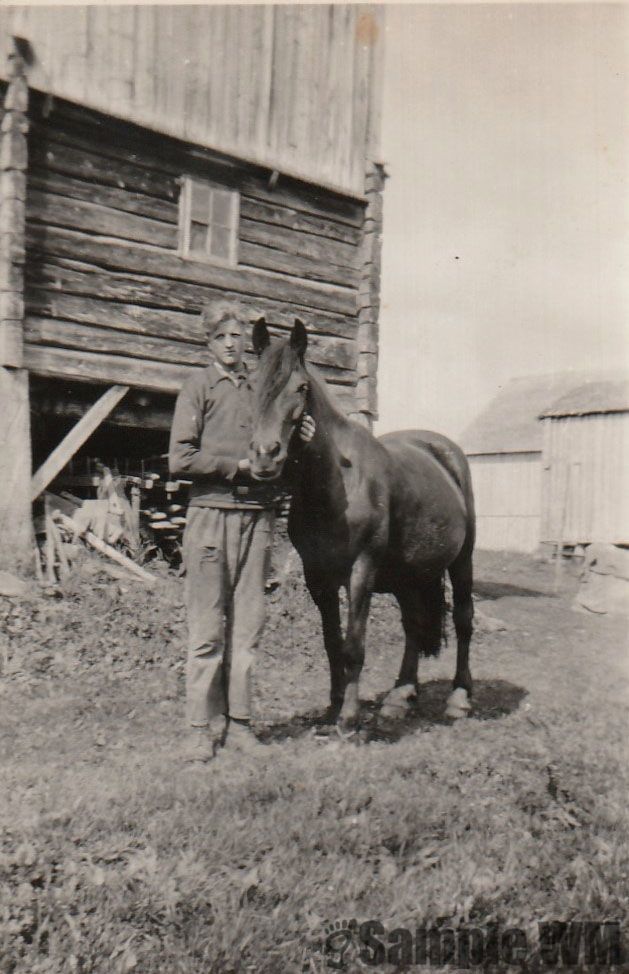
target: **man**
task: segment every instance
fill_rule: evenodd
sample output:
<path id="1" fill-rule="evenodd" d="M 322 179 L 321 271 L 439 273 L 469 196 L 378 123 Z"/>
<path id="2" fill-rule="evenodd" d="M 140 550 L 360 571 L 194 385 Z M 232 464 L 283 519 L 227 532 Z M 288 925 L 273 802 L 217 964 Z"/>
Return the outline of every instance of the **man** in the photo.
<path id="1" fill-rule="evenodd" d="M 212 363 L 185 382 L 176 404 L 170 439 L 170 474 L 192 481 L 183 548 L 189 643 L 186 676 L 186 717 L 191 729 L 187 756 L 194 761 L 209 761 L 223 743 L 250 752 L 259 745 L 249 725 L 251 713 L 251 670 L 254 653 L 265 623 L 264 577 L 273 537 L 274 507 L 280 496 L 277 487 L 256 483 L 250 476 L 247 454 L 252 428 L 252 382 L 243 360 L 247 321 L 238 307 L 225 301 L 208 305 L 202 314 Z M 299 433 L 306 443 L 314 434 L 314 422 L 305 416 Z"/>

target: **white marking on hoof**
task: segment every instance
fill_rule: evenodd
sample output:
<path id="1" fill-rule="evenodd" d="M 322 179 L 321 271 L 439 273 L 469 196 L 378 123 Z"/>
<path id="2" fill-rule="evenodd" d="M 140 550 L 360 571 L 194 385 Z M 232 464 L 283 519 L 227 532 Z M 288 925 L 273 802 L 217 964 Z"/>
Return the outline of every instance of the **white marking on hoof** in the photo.
<path id="1" fill-rule="evenodd" d="M 404 717 L 411 708 L 411 703 L 416 700 L 417 695 L 415 686 L 409 684 L 393 688 L 385 697 L 380 712 L 380 716 L 386 719 L 395 719 Z"/>
<path id="2" fill-rule="evenodd" d="M 453 719 L 459 719 L 468 716 L 471 709 L 467 691 L 463 688 L 457 687 L 451 694 L 448 699 L 445 712 L 446 716 Z"/>

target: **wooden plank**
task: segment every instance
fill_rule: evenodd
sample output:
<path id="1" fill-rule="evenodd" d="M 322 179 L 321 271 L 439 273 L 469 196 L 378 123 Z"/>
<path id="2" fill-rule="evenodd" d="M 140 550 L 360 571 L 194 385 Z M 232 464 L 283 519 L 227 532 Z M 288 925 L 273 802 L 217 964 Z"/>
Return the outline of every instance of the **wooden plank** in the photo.
<path id="1" fill-rule="evenodd" d="M 275 273 L 281 273 L 302 279 L 334 284 L 357 289 L 359 282 L 359 274 L 355 268 L 343 267 L 307 256 L 297 255 L 293 252 L 275 249 L 271 246 L 255 244 L 241 241 L 239 245 L 239 266 L 257 269 L 266 269 Z"/>
<path id="2" fill-rule="evenodd" d="M 31 224 L 27 229 L 27 244 L 30 249 L 59 257 L 88 261 L 100 267 L 203 285 L 258 297 L 266 297 L 321 310 L 353 315 L 357 313 L 356 293 L 348 288 L 317 282 L 307 282 L 251 268 L 233 269 L 203 262 L 185 259 L 157 248 L 151 248 L 137 244 L 131 245 L 119 240 L 96 239 L 74 231 L 53 227 L 39 227 Z"/>
<path id="3" fill-rule="evenodd" d="M 92 353 L 100 353 L 120 355 L 143 360 L 188 365 L 194 367 L 204 367 L 209 360 L 206 346 L 135 334 L 130 338 L 128 333 L 109 327 L 99 327 L 55 319 L 29 317 L 25 321 L 24 337 L 27 344 L 80 350 L 87 349 Z M 328 337 L 312 336 L 309 345 L 308 358 L 326 374 L 331 373 L 337 381 L 346 384 L 355 382 L 356 353 L 354 343 Z M 273 329 L 274 334 L 286 337 L 286 330 Z M 248 344 L 248 353 L 253 351 Z"/>
<path id="4" fill-rule="evenodd" d="M 207 352 L 204 346 L 172 340 L 137 334 L 130 338 L 128 332 L 118 330 L 114 327 L 98 327 L 57 319 L 40 318 L 29 315 L 25 322 L 24 336 L 27 343 L 34 345 L 43 345 L 79 349 L 88 349 L 92 352 L 99 352 L 126 355 L 132 358 L 146 359 L 202 367 L 207 362 Z M 112 323 L 115 323 L 115 313 L 111 313 Z"/>
<path id="5" fill-rule="evenodd" d="M 124 212 L 146 217 L 169 224 L 177 225 L 178 217 L 178 202 L 163 200 L 116 186 L 105 186 L 45 169 L 33 166 L 29 168 L 28 179 L 29 194 L 33 190 L 50 193 L 76 200 L 83 200 Z"/>
<path id="6" fill-rule="evenodd" d="M 206 302 L 227 298 L 235 300 L 241 305 L 252 321 L 265 314 L 268 321 L 290 327 L 298 315 L 312 332 L 352 339 L 356 337 L 358 325 L 356 317 L 312 310 L 299 305 L 286 306 L 285 302 L 222 291 L 218 289 L 104 270 L 96 266 L 73 260 L 43 258 L 32 252 L 26 265 L 26 308 L 44 316 L 57 316 L 63 295 L 79 298 L 70 311 L 65 306 L 63 316 L 85 321 L 90 309 L 80 311 L 82 298 L 93 299 L 95 295 L 116 302 L 115 307 L 119 321 L 143 322 L 146 333 L 160 335 L 167 333 L 173 337 L 191 340 L 202 337 L 190 321 L 190 312 L 198 313 Z"/>
<path id="7" fill-rule="evenodd" d="M 35 500 L 67 464 L 74 455 L 126 394 L 128 390 L 127 386 L 116 385 L 106 391 L 64 438 L 33 476 L 31 482 L 31 501 Z"/>
<path id="8" fill-rule="evenodd" d="M 272 203 L 266 203 L 252 197 L 241 194 L 241 216 L 248 219 L 286 227 L 311 234 L 343 242 L 354 247 L 358 247 L 361 240 L 361 232 L 359 228 L 336 222 L 304 213 L 283 202 L 280 184 L 278 192 Z"/>
<path id="9" fill-rule="evenodd" d="M 86 351 L 70 350 L 30 345 L 25 347 L 24 356 L 25 367 L 31 372 L 44 376 L 70 379 L 81 382 L 120 383 L 134 387 L 158 391 L 165 393 L 177 393 L 183 382 L 193 370 L 191 367 L 166 363 L 151 362 L 117 355 L 108 355 Z"/>
<path id="10" fill-rule="evenodd" d="M 281 250 L 287 253 L 311 258 L 317 261 L 324 261 L 346 269 L 357 269 L 360 252 L 357 247 L 338 241 L 317 236 L 284 226 L 248 219 L 241 215 L 239 234 L 240 240 L 259 244 Z"/>
<path id="11" fill-rule="evenodd" d="M 194 371 L 193 367 L 131 358 L 123 356 L 32 345 L 26 345 L 24 351 L 25 368 L 37 375 L 59 379 L 64 378 L 80 382 L 123 383 L 132 387 L 156 391 L 167 394 L 176 394 L 187 377 Z M 337 384 L 334 380 L 327 385 L 335 389 L 355 389 L 353 378 L 351 383 L 347 381 Z M 337 370 L 331 370 L 328 374 L 336 379 Z"/>
<path id="12" fill-rule="evenodd" d="M 251 299 L 230 293 L 188 285 L 124 275 L 105 271 L 74 261 L 49 264 L 33 258 L 28 261 L 26 268 L 26 311 L 41 317 L 58 317 L 87 322 L 94 321 L 123 329 L 134 329 L 141 333 L 190 341 L 203 341 L 203 332 L 198 314 L 206 301 L 227 297 L 238 299 L 252 322 L 264 314 L 269 322 L 291 328 L 296 316 L 300 317 L 310 332 L 354 340 L 357 333 L 356 318 L 346 318 L 260 298 Z M 95 304 L 99 299 L 103 302 L 102 306 Z"/>
<path id="13" fill-rule="evenodd" d="M 100 539 L 92 532 L 87 530 L 82 535 L 87 543 L 96 550 L 121 566 L 151 587 L 157 584 L 157 579 L 146 570 L 111 546 Z M 59 523 L 69 531 L 76 532 L 76 523 L 59 511 L 54 511 L 53 515 Z"/>
<path id="14" fill-rule="evenodd" d="M 138 163 L 118 159 L 115 166 L 108 162 L 109 154 L 93 150 L 100 148 L 90 143 L 90 149 L 67 145 L 60 141 L 49 139 L 33 138 L 29 146 L 29 157 L 32 164 L 37 167 L 83 179 L 104 185 L 125 188 L 162 199 L 174 201 L 178 199 L 179 189 L 174 177 Z"/>
<path id="15" fill-rule="evenodd" d="M 28 193 L 26 212 L 27 218 L 31 223 L 77 230 L 83 230 L 95 235 L 148 244 L 170 250 L 177 250 L 178 232 L 176 226 L 135 214 L 125 212 L 84 200 L 77 200 L 33 189 Z"/>

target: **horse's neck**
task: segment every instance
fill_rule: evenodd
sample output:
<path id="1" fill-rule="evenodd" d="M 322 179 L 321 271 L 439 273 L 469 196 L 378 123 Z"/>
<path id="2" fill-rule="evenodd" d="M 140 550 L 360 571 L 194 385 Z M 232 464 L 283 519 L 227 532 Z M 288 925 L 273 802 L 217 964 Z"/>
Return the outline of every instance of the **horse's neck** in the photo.
<path id="1" fill-rule="evenodd" d="M 301 448 L 297 474 L 302 494 L 316 495 L 319 507 L 328 509 L 330 514 L 339 503 L 344 507 L 342 483 L 343 447 L 351 437 L 351 424 L 332 404 L 323 390 L 313 383 L 307 409 L 315 420 L 316 431 L 312 441 Z"/>

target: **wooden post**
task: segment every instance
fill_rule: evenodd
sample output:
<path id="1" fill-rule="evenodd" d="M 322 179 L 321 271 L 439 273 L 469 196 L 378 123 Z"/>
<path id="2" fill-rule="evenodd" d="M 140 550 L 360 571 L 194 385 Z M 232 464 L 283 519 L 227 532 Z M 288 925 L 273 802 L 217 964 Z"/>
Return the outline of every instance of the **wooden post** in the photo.
<path id="1" fill-rule="evenodd" d="M 28 373 L 23 367 L 23 343 L 26 173 L 27 168 L 28 90 L 23 60 L 15 46 L 10 54 L 7 73 L 8 81 L 0 130 L 0 562 L 15 567 L 21 563 L 31 564 L 32 532 L 30 494 L 31 460 Z"/>
<path id="2" fill-rule="evenodd" d="M 363 227 L 361 250 L 361 276 L 358 300 L 358 314 L 359 322 L 357 342 L 358 348 L 358 379 L 356 393 L 356 411 L 352 417 L 371 428 L 377 416 L 377 376 L 382 232 L 383 191 L 386 175 L 382 164 L 373 163 L 369 167 L 366 177 L 366 193 L 368 201 Z"/>

